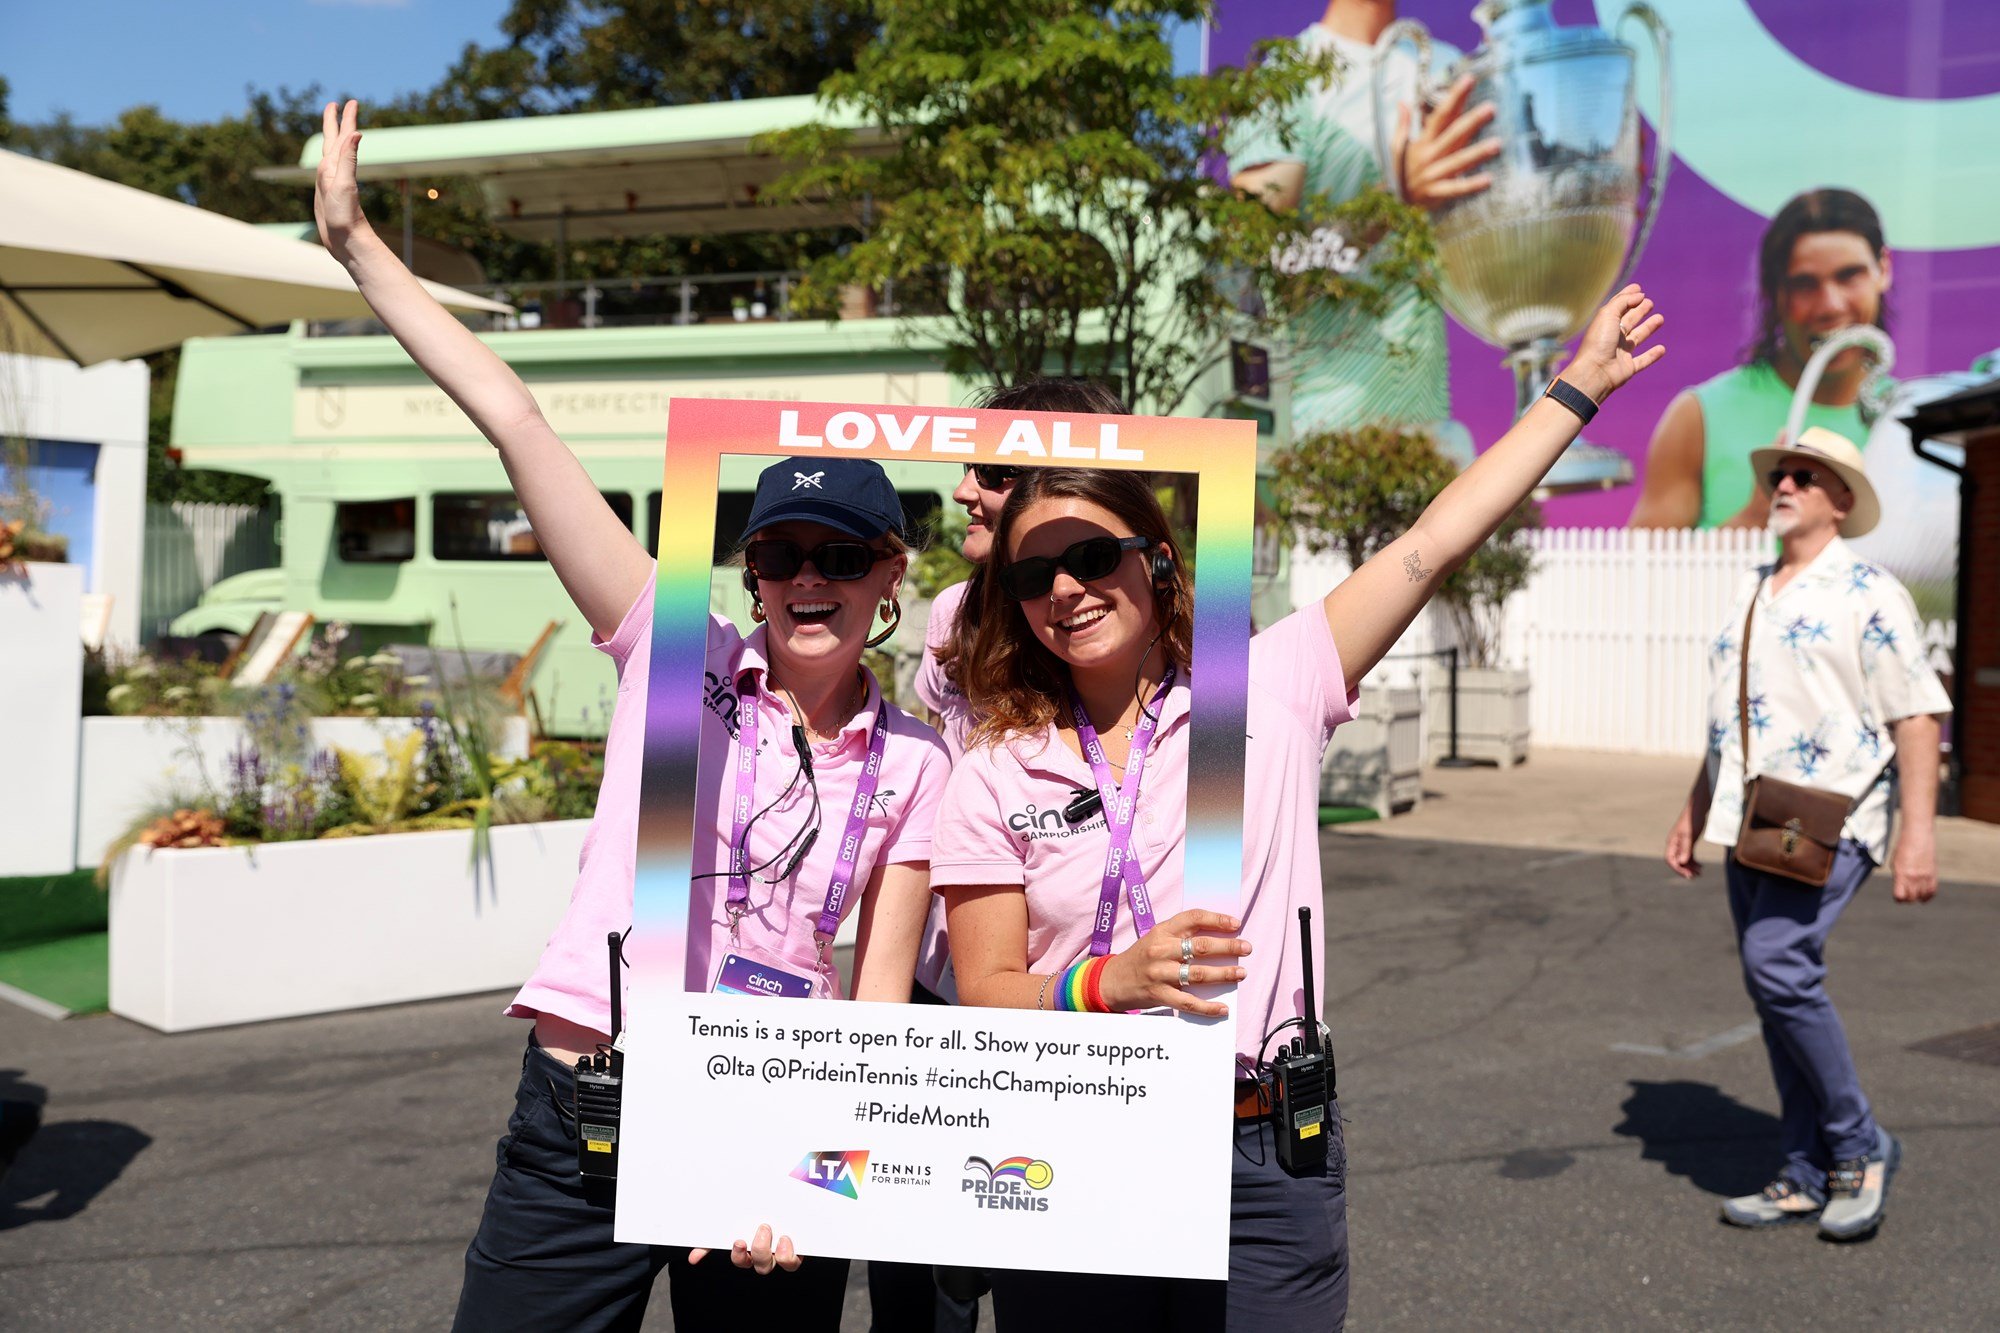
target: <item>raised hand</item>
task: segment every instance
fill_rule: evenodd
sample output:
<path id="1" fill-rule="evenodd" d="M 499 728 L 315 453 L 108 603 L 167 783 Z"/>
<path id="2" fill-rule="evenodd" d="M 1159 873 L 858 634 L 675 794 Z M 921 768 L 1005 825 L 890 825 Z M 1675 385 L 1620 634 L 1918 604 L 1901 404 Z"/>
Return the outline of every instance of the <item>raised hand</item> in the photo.
<path id="1" fill-rule="evenodd" d="M 351 99 L 342 106 L 329 102 L 323 110 L 323 134 L 321 155 L 316 174 L 314 204 L 315 218 L 323 245 L 338 258 L 344 258 L 356 236 L 372 232 L 360 204 L 357 180 L 358 146 L 362 136 L 358 126 L 359 104 Z"/>
<path id="2" fill-rule="evenodd" d="M 1399 165 L 1401 192 L 1408 203 L 1431 210 L 1487 189 L 1493 181 L 1488 173 L 1467 174 L 1471 168 L 1489 162 L 1503 150 L 1498 137 L 1477 143 L 1469 143 L 1494 118 L 1495 108 L 1485 103 L 1469 112 L 1464 109 L 1474 84 L 1470 76 L 1461 77 L 1426 116 L 1415 139 L 1410 136 L 1412 113 L 1407 103 L 1400 108 L 1391 151 Z"/>
<path id="3" fill-rule="evenodd" d="M 1581 337 L 1576 354 L 1560 376 L 1601 404 L 1615 391 L 1666 354 L 1664 344 L 1639 350 L 1664 324 L 1664 316 L 1654 312 L 1654 304 L 1634 282 L 1617 293 L 1598 311 Z"/>

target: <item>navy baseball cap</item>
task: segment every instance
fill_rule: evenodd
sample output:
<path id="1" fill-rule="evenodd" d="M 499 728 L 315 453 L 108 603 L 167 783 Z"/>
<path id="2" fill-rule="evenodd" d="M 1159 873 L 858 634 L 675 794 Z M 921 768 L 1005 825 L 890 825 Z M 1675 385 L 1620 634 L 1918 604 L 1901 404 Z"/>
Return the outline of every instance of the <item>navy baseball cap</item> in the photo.
<path id="1" fill-rule="evenodd" d="M 904 519 L 902 503 L 882 466 L 870 460 L 838 457 L 822 458 L 789 456 L 767 467 L 759 476 L 752 507 L 740 540 L 747 541 L 756 531 L 781 521 L 802 520 L 823 523 L 862 540 L 872 540 L 892 531 L 901 537 Z"/>

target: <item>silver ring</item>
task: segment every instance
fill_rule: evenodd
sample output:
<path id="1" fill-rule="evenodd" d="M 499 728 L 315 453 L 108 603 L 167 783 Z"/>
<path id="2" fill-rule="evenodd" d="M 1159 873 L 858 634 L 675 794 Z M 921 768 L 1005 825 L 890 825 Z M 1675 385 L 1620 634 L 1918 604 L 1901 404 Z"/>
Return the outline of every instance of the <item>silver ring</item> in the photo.
<path id="1" fill-rule="evenodd" d="M 1195 956 L 1195 948 L 1193 939 L 1189 937 L 1180 940 L 1180 959 L 1183 964 L 1191 962 Z"/>
<path id="2" fill-rule="evenodd" d="M 1190 985 L 1192 969 L 1190 963 L 1182 962 L 1179 967 L 1178 986 L 1184 989 Z"/>

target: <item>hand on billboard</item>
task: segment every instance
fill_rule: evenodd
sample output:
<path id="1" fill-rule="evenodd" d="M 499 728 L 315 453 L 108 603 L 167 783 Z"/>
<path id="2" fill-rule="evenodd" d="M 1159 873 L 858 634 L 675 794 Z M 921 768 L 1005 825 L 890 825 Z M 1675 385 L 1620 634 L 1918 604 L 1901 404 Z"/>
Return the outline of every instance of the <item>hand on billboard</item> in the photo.
<path id="1" fill-rule="evenodd" d="M 1251 953 L 1250 942 L 1233 937 L 1242 925 L 1233 918 L 1214 912 L 1190 909 L 1159 924 L 1128 949 L 1111 957 L 1100 979 L 1099 990 L 1107 1008 L 1115 1012 L 1164 1007 L 1202 1016 L 1223 1017 L 1229 1013 L 1226 1004 L 1198 999 L 1180 987 L 1180 975 L 1185 962 L 1191 986 L 1241 981 L 1246 974 L 1242 967 L 1197 960 L 1228 960 Z"/>
<path id="2" fill-rule="evenodd" d="M 777 1236 L 774 1247 L 772 1226 L 765 1224 L 758 1228 L 751 1242 L 747 1243 L 739 1239 L 734 1242 L 729 1255 L 735 1267 L 751 1269 L 762 1276 L 768 1274 L 778 1267 L 788 1272 L 798 1271 L 803 1258 L 796 1254 L 791 1237 Z M 700 1263 L 710 1252 L 705 1248 L 695 1248 L 689 1252 L 689 1264 Z"/>
<path id="3" fill-rule="evenodd" d="M 329 101 L 324 109 L 321 154 L 315 181 L 314 211 L 320 237 L 325 248 L 338 258 L 344 256 L 354 235 L 371 230 L 359 201 L 357 178 L 358 150 L 361 134 L 358 125 L 358 102 L 349 99 L 343 107 Z"/>
<path id="4" fill-rule="evenodd" d="M 1696 833 L 1691 809 L 1684 809 L 1669 834 L 1665 851 L 1666 862 L 1675 873 L 1685 879 L 1694 879 L 1702 873 L 1696 854 Z"/>
<path id="5" fill-rule="evenodd" d="M 1617 293 L 1598 311 L 1581 337 L 1576 354 L 1560 374 L 1562 378 L 1600 404 L 1641 371 L 1656 363 L 1666 353 L 1663 344 L 1639 350 L 1664 323 L 1664 316 L 1654 312 L 1654 304 L 1634 282 Z"/>
<path id="6" fill-rule="evenodd" d="M 1464 174 L 1472 168 L 1490 161 L 1502 151 L 1498 137 L 1475 143 L 1470 142 L 1495 116 L 1494 106 L 1485 103 L 1468 112 L 1465 107 L 1474 84 L 1469 75 L 1456 81 L 1442 100 L 1425 116 L 1419 134 L 1410 137 L 1412 112 L 1408 103 L 1399 108 L 1392 150 L 1398 164 L 1403 199 L 1428 211 L 1487 189 L 1493 183 L 1490 173 Z"/>
<path id="7" fill-rule="evenodd" d="M 1922 903 L 1930 901 L 1936 895 L 1938 884 L 1935 837 L 1933 828 L 1919 826 L 1913 821 L 1904 825 L 1898 837 L 1898 843 L 1892 860 L 1894 900 L 1899 903 Z"/>

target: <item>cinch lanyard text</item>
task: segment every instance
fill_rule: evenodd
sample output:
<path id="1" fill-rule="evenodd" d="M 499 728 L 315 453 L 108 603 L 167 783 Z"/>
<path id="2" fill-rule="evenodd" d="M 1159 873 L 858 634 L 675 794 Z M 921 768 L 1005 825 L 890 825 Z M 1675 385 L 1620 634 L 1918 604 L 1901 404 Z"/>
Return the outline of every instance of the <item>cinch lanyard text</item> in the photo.
<path id="1" fill-rule="evenodd" d="M 1141 866 L 1131 851 L 1131 836 L 1146 755 L 1158 724 L 1160 712 L 1176 676 L 1170 666 L 1132 736 L 1123 785 L 1115 784 L 1098 734 L 1073 688 L 1071 694 L 1073 718 L 1083 753 L 1092 768 L 1110 837 L 1091 943 L 1091 954 L 1101 957 L 1110 953 L 1121 882 L 1129 895 L 1137 933 L 1142 936 L 1152 931 L 1155 921 Z"/>

